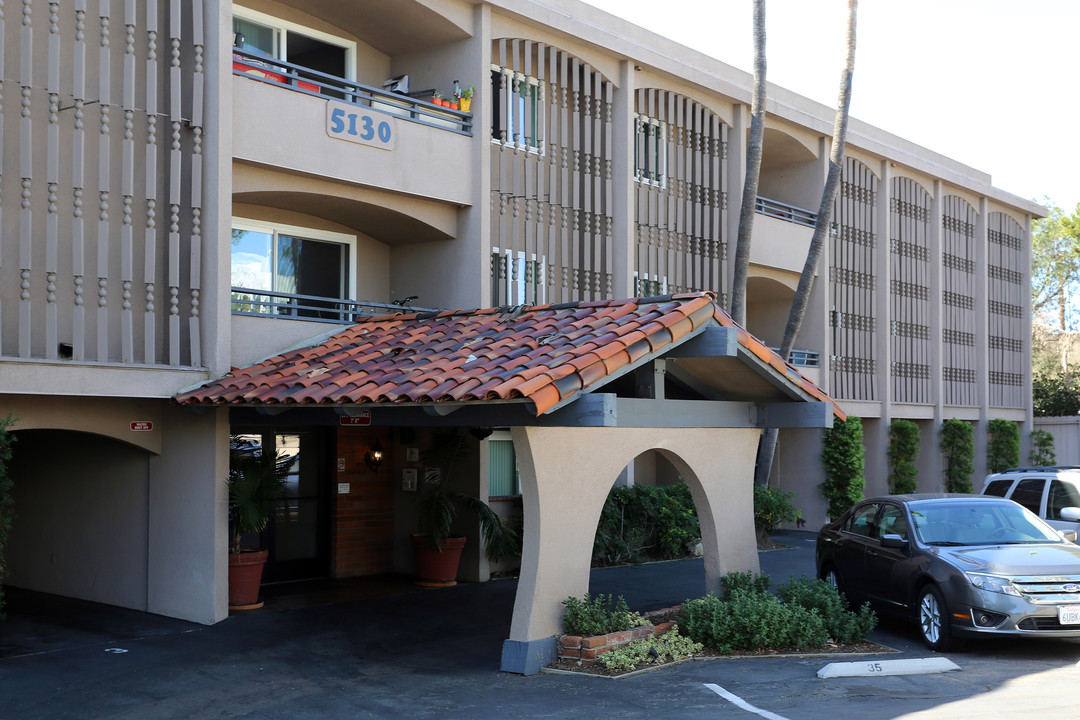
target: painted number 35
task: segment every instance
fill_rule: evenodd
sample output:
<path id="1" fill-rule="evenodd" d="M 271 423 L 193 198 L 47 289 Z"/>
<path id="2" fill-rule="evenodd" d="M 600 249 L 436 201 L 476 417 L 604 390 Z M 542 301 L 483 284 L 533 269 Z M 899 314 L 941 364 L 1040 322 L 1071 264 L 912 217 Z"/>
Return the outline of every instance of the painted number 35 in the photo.
<path id="1" fill-rule="evenodd" d="M 362 144 L 371 145 L 391 149 L 393 137 L 391 123 L 379 115 L 374 115 L 353 109 L 340 106 L 329 106 L 327 131 L 330 136 Z"/>

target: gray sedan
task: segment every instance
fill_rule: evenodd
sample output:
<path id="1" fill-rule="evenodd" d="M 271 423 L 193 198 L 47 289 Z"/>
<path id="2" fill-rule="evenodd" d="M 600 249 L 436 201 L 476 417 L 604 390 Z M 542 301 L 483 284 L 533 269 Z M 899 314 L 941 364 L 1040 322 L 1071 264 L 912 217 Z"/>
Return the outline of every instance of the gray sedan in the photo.
<path id="1" fill-rule="evenodd" d="M 965 638 L 992 635 L 1016 635 L 1080 639 L 1080 548 L 1026 509 L 1011 500 L 975 495 L 896 495 L 863 500 L 818 533 L 816 552 L 818 577 L 834 582 L 855 606 L 868 601 L 877 611 L 917 622 L 925 643 L 935 651 L 956 649 Z"/>

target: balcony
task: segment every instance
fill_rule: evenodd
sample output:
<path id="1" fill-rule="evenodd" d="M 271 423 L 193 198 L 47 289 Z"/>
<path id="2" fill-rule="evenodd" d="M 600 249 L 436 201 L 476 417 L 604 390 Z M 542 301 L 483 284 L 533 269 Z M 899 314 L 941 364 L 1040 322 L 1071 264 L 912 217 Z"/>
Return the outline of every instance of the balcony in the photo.
<path id="1" fill-rule="evenodd" d="M 755 212 L 764 215 L 811 228 L 815 226 L 817 214 L 813 212 L 784 203 L 759 196 L 755 202 Z"/>
<path id="2" fill-rule="evenodd" d="M 246 366 L 295 346 L 323 338 L 364 317 L 400 313 L 424 312 L 428 309 L 408 305 L 407 301 L 400 304 L 371 302 L 302 295 L 239 287 L 233 287 L 231 305 L 232 315 L 230 364 L 239 367 Z"/>
<path id="3" fill-rule="evenodd" d="M 340 324 L 354 324 L 359 317 L 383 315 L 405 312 L 428 312 L 427 308 L 413 307 L 402 302 L 389 304 L 302 295 L 239 287 L 232 287 L 232 315 L 241 315 Z"/>
<path id="4" fill-rule="evenodd" d="M 335 99 L 380 113 L 402 118 L 415 123 L 468 136 L 472 135 L 472 114 L 436 105 L 429 101 L 433 91 L 424 91 L 404 94 L 362 84 L 257 53 L 233 48 L 233 74 L 325 99 Z"/>

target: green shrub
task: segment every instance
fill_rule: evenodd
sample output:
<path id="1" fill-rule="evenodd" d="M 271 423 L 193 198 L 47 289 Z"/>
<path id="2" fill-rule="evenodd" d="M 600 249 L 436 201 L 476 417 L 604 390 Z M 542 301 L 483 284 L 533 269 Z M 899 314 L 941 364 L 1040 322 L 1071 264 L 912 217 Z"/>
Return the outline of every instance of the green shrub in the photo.
<path id="1" fill-rule="evenodd" d="M 677 624 L 666 633 L 633 642 L 605 652 L 599 658 L 600 663 L 610 669 L 631 670 L 643 664 L 660 663 L 683 659 L 704 649 L 701 644 L 679 634 Z"/>
<path id="2" fill-rule="evenodd" d="M 1018 423 L 1000 418 L 990 419 L 988 426 L 989 438 L 987 452 L 987 465 L 988 471 L 993 473 L 1002 472 L 1011 467 L 1017 467 L 1020 463 L 1020 433 Z"/>
<path id="3" fill-rule="evenodd" d="M 889 488 L 892 493 L 911 493 L 917 491 L 917 462 L 919 455 L 919 428 L 915 422 L 904 419 L 895 419 L 890 424 L 888 453 L 889 469 Z"/>
<path id="4" fill-rule="evenodd" d="M 725 596 L 740 591 L 765 594 L 769 592 L 771 584 L 771 578 L 766 574 L 755 574 L 749 571 L 740 572 L 736 571 L 722 576 L 720 580 Z"/>
<path id="5" fill-rule="evenodd" d="M 711 595 L 684 603 L 681 622 L 688 637 L 720 652 L 748 651 L 766 648 L 804 648 L 824 646 L 828 636 L 824 624 L 816 612 L 788 605 L 772 594 L 738 588 L 721 598 Z"/>
<path id="6" fill-rule="evenodd" d="M 941 430 L 940 448 L 945 457 L 945 488 L 946 492 L 969 493 L 974 490 L 969 476 L 974 472 L 973 461 L 974 453 L 973 430 L 972 425 L 968 422 L 951 417 L 943 422 Z"/>
<path id="7" fill-rule="evenodd" d="M 655 559 L 669 559 L 684 556 L 687 541 L 700 537 L 699 521 L 688 487 L 682 482 L 669 486 L 652 486 L 616 487 L 609 493 L 599 521 L 593 547 L 593 561 L 602 564 L 615 564 L 625 562 L 643 562 Z"/>
<path id="8" fill-rule="evenodd" d="M 1029 456 L 1029 464 L 1036 466 L 1052 466 L 1056 465 L 1056 456 L 1054 446 L 1054 437 L 1049 431 L 1038 429 L 1030 432 L 1031 450 Z"/>
<path id="9" fill-rule="evenodd" d="M 835 588 L 827 583 L 805 577 L 791 580 L 780 587 L 778 597 L 767 592 L 771 580 L 765 574 L 755 577 L 750 573 L 732 573 L 720 579 L 725 592 L 723 598 L 712 595 L 685 602 L 679 623 L 688 637 L 720 652 L 746 651 L 764 649 L 792 649 L 803 650 L 823 647 L 831 638 L 837 643 L 848 644 L 864 640 L 876 624 L 877 618 L 866 604 L 857 613 L 849 610 L 845 601 Z"/>
<path id="10" fill-rule="evenodd" d="M 864 604 L 857 613 L 850 610 L 847 601 L 834 586 L 822 580 L 817 580 L 804 576 L 798 580 L 792 579 L 778 587 L 777 593 L 786 603 L 817 612 L 823 622 L 828 635 L 838 644 L 850 644 L 861 641 L 876 627 L 877 618 L 868 604 Z"/>
<path id="11" fill-rule="evenodd" d="M 818 486 L 828 503 L 827 512 L 830 518 L 835 519 L 861 499 L 865 488 L 863 434 L 861 419 L 850 415 L 845 422 L 834 421 L 833 427 L 824 432 L 821 460 L 825 473 L 825 481 Z"/>
<path id="12" fill-rule="evenodd" d="M 792 500 L 795 496 L 794 492 L 785 491 L 773 487 L 754 485 L 754 520 L 755 530 L 759 533 L 772 533 L 782 522 L 795 522 L 801 518 L 801 511 L 793 505 Z"/>
<path id="13" fill-rule="evenodd" d="M 4 618 L 4 600 L 2 583 L 6 573 L 6 565 L 4 553 L 11 525 L 14 518 L 13 482 L 8 473 L 7 467 L 12 455 L 12 446 L 16 440 L 11 429 L 16 420 L 9 414 L 6 418 L 0 419 L 0 619 Z"/>
<path id="14" fill-rule="evenodd" d="M 612 632 L 631 629 L 639 626 L 651 624 L 636 612 L 630 612 L 624 597 L 620 595 L 617 600 L 613 600 L 611 595 L 598 595 L 592 598 L 587 592 L 581 600 L 570 596 L 562 602 L 566 609 L 563 620 L 564 631 L 568 634 L 582 636 L 602 635 Z"/>

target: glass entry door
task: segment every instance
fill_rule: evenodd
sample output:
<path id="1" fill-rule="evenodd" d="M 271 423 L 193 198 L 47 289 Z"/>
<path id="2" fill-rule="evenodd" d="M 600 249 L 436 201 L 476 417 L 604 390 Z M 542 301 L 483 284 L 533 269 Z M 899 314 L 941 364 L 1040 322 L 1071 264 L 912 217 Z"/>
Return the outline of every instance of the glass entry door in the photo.
<path id="1" fill-rule="evenodd" d="M 232 435 L 234 440 L 256 445 L 265 453 L 273 453 L 289 465 L 285 492 L 275 503 L 270 514 L 270 522 L 259 538 L 259 544 L 270 552 L 263 576 L 263 583 L 325 577 L 329 569 L 328 537 L 325 507 L 327 503 L 326 482 L 321 482 L 326 476 L 326 445 L 323 434 L 317 431 L 286 432 L 262 430 Z"/>

